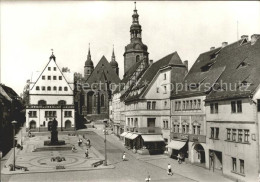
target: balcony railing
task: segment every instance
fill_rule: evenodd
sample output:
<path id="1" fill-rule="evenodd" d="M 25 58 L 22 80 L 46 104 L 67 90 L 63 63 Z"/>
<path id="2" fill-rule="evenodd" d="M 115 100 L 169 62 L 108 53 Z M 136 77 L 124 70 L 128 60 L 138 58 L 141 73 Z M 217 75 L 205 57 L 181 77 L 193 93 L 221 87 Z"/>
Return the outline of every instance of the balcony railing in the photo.
<path id="1" fill-rule="evenodd" d="M 132 132 L 144 133 L 148 133 L 161 134 L 162 132 L 160 127 L 133 127 L 127 126 L 128 130 Z"/>
<path id="2" fill-rule="evenodd" d="M 206 136 L 204 135 L 187 134 L 183 133 L 172 133 L 171 131 L 170 137 L 171 135 L 171 139 L 176 140 L 176 139 L 179 140 L 188 140 L 192 142 L 195 142 L 206 143 Z"/>

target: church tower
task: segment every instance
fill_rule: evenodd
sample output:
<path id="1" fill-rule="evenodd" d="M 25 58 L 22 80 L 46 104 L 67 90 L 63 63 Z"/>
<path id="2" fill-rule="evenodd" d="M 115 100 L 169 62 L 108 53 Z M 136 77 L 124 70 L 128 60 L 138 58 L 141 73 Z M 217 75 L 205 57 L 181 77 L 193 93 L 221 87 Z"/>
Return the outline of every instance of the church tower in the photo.
<path id="1" fill-rule="evenodd" d="M 136 1 L 135 4 L 135 8 L 132 17 L 132 24 L 130 28 L 130 44 L 129 44 L 125 47 L 124 60 L 124 73 L 126 73 L 135 63 L 143 60 L 144 59 L 148 60 L 149 59 L 148 57 L 149 53 L 147 52 L 148 48 L 145 44 L 142 43 L 142 29 L 140 24 L 139 23 L 139 16 L 137 12 L 136 5 Z"/>
<path id="2" fill-rule="evenodd" d="M 89 47 L 87 59 L 85 63 L 84 70 L 84 78 L 86 81 L 94 69 L 93 61 L 91 60 L 90 45 L 89 46 Z"/>
<path id="3" fill-rule="evenodd" d="M 113 69 L 117 75 L 119 75 L 119 71 L 118 64 L 115 58 L 114 49 L 114 45 L 113 48 L 111 60 L 110 64 Z"/>

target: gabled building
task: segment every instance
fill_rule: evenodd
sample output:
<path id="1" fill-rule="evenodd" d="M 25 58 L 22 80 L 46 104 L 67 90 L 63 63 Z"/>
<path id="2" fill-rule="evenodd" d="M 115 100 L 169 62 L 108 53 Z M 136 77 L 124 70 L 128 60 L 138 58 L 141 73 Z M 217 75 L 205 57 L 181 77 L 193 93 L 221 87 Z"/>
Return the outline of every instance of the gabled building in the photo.
<path id="1" fill-rule="evenodd" d="M 125 142 L 128 147 L 137 149 L 141 153 L 162 153 L 165 149 L 165 143 L 167 144 L 170 134 L 170 94 L 174 84 L 182 81 L 187 71 L 186 66 L 182 62 L 177 52 L 170 54 L 150 65 L 143 74 L 132 87 L 128 91 L 124 99 L 125 105 L 126 131 L 128 131 L 127 135 L 125 135 Z"/>
<path id="2" fill-rule="evenodd" d="M 58 128 L 60 131 L 67 130 L 74 130 L 75 124 L 73 90 L 74 90 L 73 79 L 73 74 L 67 69 L 61 70 L 57 64 L 56 57 L 52 54 L 50 57 L 48 62 L 42 72 L 36 72 L 33 76 L 30 82 L 29 99 L 29 103 L 26 107 L 26 128 L 32 131 L 44 131 L 51 130 L 51 125 L 53 120 L 56 119 L 58 122 Z"/>
<path id="3" fill-rule="evenodd" d="M 225 176 L 226 175 L 240 181 L 257 181 L 260 170 L 259 145 L 260 98 L 260 43 L 260 35 L 251 35 L 251 40 L 249 40 L 248 36 L 242 36 L 240 40 L 229 45 L 222 49 L 217 58 L 216 67 L 225 67 L 225 71 L 221 74 L 209 95 L 206 96 L 205 110 L 206 114 L 207 128 L 206 142 L 207 144 L 209 159 L 207 166 L 212 170 L 216 171 L 221 170 Z"/>

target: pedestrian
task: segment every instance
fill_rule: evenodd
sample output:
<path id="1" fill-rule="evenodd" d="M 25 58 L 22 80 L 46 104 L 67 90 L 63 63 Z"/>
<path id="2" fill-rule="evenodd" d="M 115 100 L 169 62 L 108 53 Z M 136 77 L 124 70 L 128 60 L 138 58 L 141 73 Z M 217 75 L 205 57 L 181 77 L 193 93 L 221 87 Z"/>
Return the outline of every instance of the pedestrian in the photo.
<path id="1" fill-rule="evenodd" d="M 85 153 L 85 158 L 88 158 L 89 153 L 87 148 L 86 150 Z"/>
<path id="2" fill-rule="evenodd" d="M 122 158 L 123 161 L 127 160 L 126 159 L 126 153 L 124 151 Z"/>
<path id="3" fill-rule="evenodd" d="M 77 149 L 76 149 L 74 145 L 72 147 L 72 152 L 76 152 Z"/>
<path id="4" fill-rule="evenodd" d="M 171 166 L 168 162 L 168 170 L 167 168 L 168 175 L 173 175 L 172 168 L 171 170 Z"/>

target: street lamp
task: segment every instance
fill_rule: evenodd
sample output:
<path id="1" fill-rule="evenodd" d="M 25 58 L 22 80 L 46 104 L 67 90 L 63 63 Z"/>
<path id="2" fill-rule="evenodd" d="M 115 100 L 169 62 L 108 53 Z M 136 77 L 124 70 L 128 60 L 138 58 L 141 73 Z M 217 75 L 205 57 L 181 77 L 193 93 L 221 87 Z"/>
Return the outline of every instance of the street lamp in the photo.
<path id="1" fill-rule="evenodd" d="M 106 149 L 107 151 L 106 146 L 106 133 L 107 135 L 106 124 L 104 120 L 104 133 L 105 137 L 104 141 L 105 145 L 105 159 L 103 165 L 106 166 L 107 166 L 107 153 Z"/>
<path id="2" fill-rule="evenodd" d="M 0 182 L 1 182 L 1 164 L 2 156 L 2 152 L 0 150 Z"/>
<path id="3" fill-rule="evenodd" d="M 14 149 L 13 154 L 13 171 L 15 171 L 15 126 L 17 123 L 17 121 L 12 121 L 13 129 L 13 151 Z"/>

